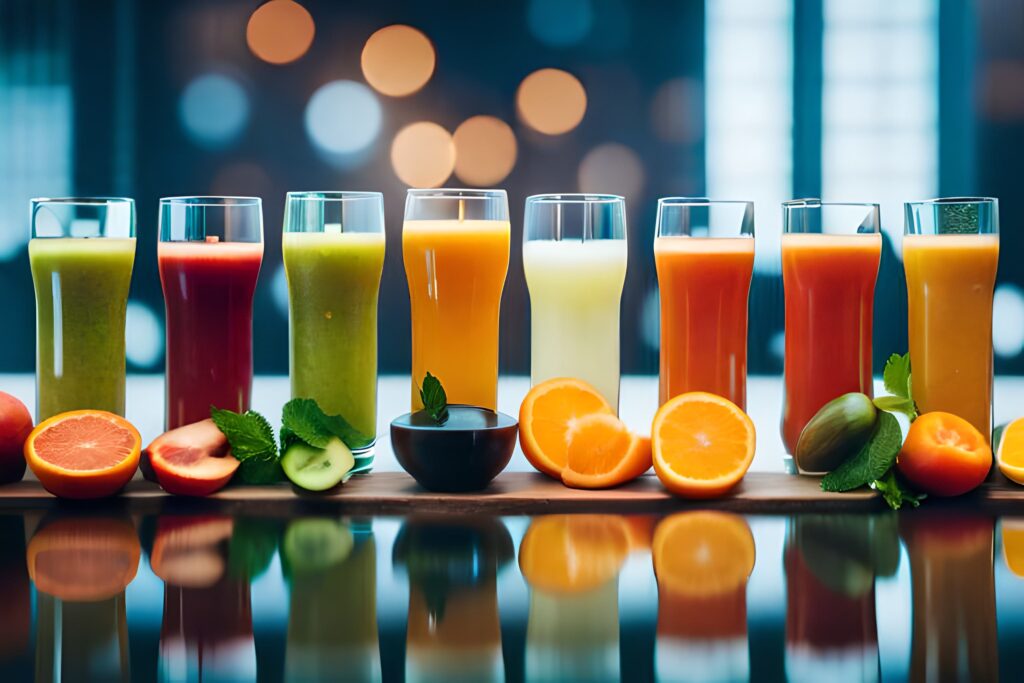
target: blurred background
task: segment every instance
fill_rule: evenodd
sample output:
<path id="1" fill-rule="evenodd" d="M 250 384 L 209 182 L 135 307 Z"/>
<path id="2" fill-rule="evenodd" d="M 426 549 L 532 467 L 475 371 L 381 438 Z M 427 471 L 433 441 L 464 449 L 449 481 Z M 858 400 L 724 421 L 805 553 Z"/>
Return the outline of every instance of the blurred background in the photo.
<path id="1" fill-rule="evenodd" d="M 256 304 L 256 371 L 287 373 L 287 300 L 280 254 L 280 229 L 286 190 L 379 190 L 385 195 L 388 246 L 380 308 L 381 372 L 408 372 L 410 355 L 408 298 L 402 265 L 400 235 L 405 190 L 410 186 L 501 187 L 508 190 L 514 242 L 502 308 L 501 371 L 529 372 L 529 307 L 520 250 L 524 198 L 531 193 L 580 191 L 624 194 L 627 200 L 630 254 L 622 317 L 623 372 L 657 373 L 657 292 L 652 250 L 656 198 L 672 194 L 756 200 L 757 262 L 750 303 L 750 372 L 781 372 L 783 320 L 779 251 L 780 201 L 796 197 L 880 202 L 887 240 L 876 296 L 875 370 L 889 353 L 906 350 L 906 300 L 899 253 L 903 201 L 942 195 L 992 195 L 1001 199 L 1002 251 L 993 327 L 997 372 L 1024 374 L 1024 266 L 1021 262 L 1024 129 L 1024 4 L 1014 0 L 685 0 L 509 0 L 501 3 L 301 0 L 0 0 L 0 323 L 0 372 L 34 369 L 34 300 L 26 250 L 30 196 L 126 195 L 138 200 L 138 247 L 128 322 L 128 367 L 135 372 L 160 372 L 163 364 L 163 305 L 156 265 L 157 198 L 186 194 L 252 194 L 264 199 L 266 252 Z"/>

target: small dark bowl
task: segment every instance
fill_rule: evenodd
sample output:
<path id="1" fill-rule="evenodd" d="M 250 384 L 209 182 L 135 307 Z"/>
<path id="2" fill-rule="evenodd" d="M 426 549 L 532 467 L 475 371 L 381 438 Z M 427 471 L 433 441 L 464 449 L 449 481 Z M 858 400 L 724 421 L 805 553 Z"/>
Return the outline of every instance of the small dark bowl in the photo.
<path id="1" fill-rule="evenodd" d="M 399 463 L 420 485 L 429 490 L 440 492 L 465 492 L 483 490 L 507 466 L 515 447 L 518 425 L 515 419 L 507 415 L 479 407 L 459 405 L 449 405 L 449 421 L 439 427 L 426 411 L 405 414 L 392 421 L 390 429 L 393 449 Z"/>

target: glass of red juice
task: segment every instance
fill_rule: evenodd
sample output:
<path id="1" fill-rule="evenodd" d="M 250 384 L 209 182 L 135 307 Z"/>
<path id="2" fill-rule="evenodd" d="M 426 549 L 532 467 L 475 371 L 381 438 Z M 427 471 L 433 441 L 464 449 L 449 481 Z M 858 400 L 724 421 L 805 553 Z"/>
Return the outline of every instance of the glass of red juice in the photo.
<path id="1" fill-rule="evenodd" d="M 241 412 L 249 409 L 253 375 L 252 326 L 253 298 L 263 255 L 263 231 L 261 199 L 253 197 L 172 197 L 160 199 L 158 262 L 166 309 L 166 429 L 172 429 L 208 418 L 211 406 Z"/>

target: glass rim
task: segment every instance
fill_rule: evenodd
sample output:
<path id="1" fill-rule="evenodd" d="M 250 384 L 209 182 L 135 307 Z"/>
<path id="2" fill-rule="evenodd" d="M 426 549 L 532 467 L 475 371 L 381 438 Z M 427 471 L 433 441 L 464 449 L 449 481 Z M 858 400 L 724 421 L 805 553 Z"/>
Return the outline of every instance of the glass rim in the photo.
<path id="1" fill-rule="evenodd" d="M 337 202 L 341 203 L 355 201 L 375 200 L 373 199 L 383 200 L 383 193 L 374 191 L 288 191 L 286 194 L 286 201 L 308 201 Z"/>
<path id="2" fill-rule="evenodd" d="M 34 206 L 50 204 L 77 206 L 100 206 L 111 205 L 134 204 L 134 198 L 109 196 L 89 197 L 70 196 L 68 197 L 33 197 L 30 201 Z"/>
<path id="3" fill-rule="evenodd" d="M 470 199 L 479 200 L 507 198 L 507 192 L 503 189 L 482 189 L 460 188 L 408 188 L 406 197 L 414 197 L 422 199 Z"/>
<path id="4" fill-rule="evenodd" d="M 755 202 L 746 200 L 725 200 L 711 199 L 704 197 L 671 196 L 659 198 L 657 203 L 659 208 L 663 206 L 680 207 L 692 206 L 697 207 L 719 205 L 741 205 L 752 206 Z"/>
<path id="5" fill-rule="evenodd" d="M 597 193 L 544 193 L 542 194 L 531 195 L 526 198 L 526 204 L 606 204 L 625 203 L 625 198 L 620 195 Z"/>
<path id="6" fill-rule="evenodd" d="M 159 201 L 160 205 L 180 205 L 198 207 L 258 206 L 260 206 L 262 201 L 260 197 L 244 196 L 231 196 L 197 195 L 195 196 L 181 196 L 161 197 Z"/>
<path id="7" fill-rule="evenodd" d="M 819 198 L 801 198 L 782 202 L 783 209 L 794 208 L 813 208 L 836 207 L 872 207 L 880 211 L 880 203 L 872 202 L 824 202 Z"/>
<path id="8" fill-rule="evenodd" d="M 909 201 L 905 202 L 905 206 L 910 207 L 917 206 L 940 205 L 962 205 L 983 204 L 998 205 L 998 198 L 993 197 L 973 196 L 955 196 L 953 197 L 942 197 L 919 200 Z"/>

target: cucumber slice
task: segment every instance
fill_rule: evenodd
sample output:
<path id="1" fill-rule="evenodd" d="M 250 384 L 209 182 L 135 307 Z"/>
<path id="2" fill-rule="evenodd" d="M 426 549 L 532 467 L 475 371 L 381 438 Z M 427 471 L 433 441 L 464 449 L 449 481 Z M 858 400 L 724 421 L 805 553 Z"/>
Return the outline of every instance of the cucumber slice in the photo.
<path id="1" fill-rule="evenodd" d="M 323 491 L 331 488 L 341 482 L 345 476 L 354 467 L 355 461 L 350 449 L 338 438 L 334 436 L 322 450 L 298 441 L 287 448 L 281 460 L 281 466 L 289 480 L 298 487 L 311 491 Z"/>
<path id="2" fill-rule="evenodd" d="M 354 536 L 347 526 L 333 519 L 319 518 L 307 518 L 293 521 L 286 530 L 282 545 L 284 560 L 288 573 L 318 571 L 340 564 L 349 556 L 354 546 Z"/>

